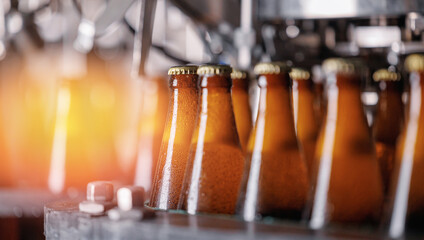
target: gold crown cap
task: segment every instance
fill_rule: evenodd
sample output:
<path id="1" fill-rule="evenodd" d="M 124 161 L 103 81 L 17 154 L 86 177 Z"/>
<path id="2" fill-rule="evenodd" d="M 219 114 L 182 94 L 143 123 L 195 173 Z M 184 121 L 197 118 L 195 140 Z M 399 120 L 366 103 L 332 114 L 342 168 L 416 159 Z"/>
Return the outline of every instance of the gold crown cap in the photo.
<path id="1" fill-rule="evenodd" d="M 405 64 L 404 62 L 405 67 L 408 72 L 413 72 L 424 71 L 424 55 L 422 54 L 411 54 L 413 55 L 409 55 L 405 60 Z"/>
<path id="2" fill-rule="evenodd" d="M 288 72 L 292 69 L 284 62 L 263 62 L 256 64 L 256 66 L 254 68 L 254 72 L 256 75 L 267 74 L 278 74 L 284 72 Z"/>
<path id="3" fill-rule="evenodd" d="M 292 68 L 291 72 L 289 74 L 291 78 L 291 79 L 302 80 L 308 80 L 310 78 L 310 74 L 309 71 L 306 70 L 301 68 Z"/>
<path id="4" fill-rule="evenodd" d="M 374 71 L 373 77 L 374 81 L 399 81 L 400 79 L 400 74 L 396 72 L 390 71 L 387 69 L 380 69 L 375 72 Z"/>
<path id="5" fill-rule="evenodd" d="M 352 59 L 334 58 L 331 58 L 327 59 L 323 62 L 322 67 L 324 71 L 326 74 L 333 73 L 338 73 L 353 74 L 361 70 L 362 70 L 363 66 L 361 62 L 357 59 Z"/>
<path id="6" fill-rule="evenodd" d="M 174 75 L 191 74 L 196 74 L 197 72 L 198 66 L 194 65 L 188 65 L 186 66 L 177 66 L 171 67 L 168 71 L 168 75 Z"/>
<path id="7" fill-rule="evenodd" d="M 234 79 L 243 79 L 247 78 L 247 72 L 242 70 L 234 69 L 233 67 L 233 70 L 231 74 L 231 78 Z"/>
<path id="8" fill-rule="evenodd" d="M 232 68 L 228 65 L 203 65 L 198 67 L 197 72 L 198 75 L 205 75 L 209 74 L 218 75 L 230 75 L 232 71 Z"/>

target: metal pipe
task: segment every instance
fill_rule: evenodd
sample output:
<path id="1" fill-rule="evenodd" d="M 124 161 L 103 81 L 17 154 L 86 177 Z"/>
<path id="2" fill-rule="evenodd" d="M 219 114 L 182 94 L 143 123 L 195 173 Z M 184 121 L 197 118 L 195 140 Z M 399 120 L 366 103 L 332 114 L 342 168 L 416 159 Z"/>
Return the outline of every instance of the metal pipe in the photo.
<path id="1" fill-rule="evenodd" d="M 135 34 L 134 42 L 133 59 L 132 71 L 131 75 L 134 77 L 143 76 L 145 75 L 145 66 L 150 48 L 152 44 L 152 36 L 153 28 L 154 16 L 156 5 L 157 0 L 141 0 L 140 20 L 139 20 L 136 33 Z"/>
<path id="2" fill-rule="evenodd" d="M 255 41 L 255 32 L 253 28 L 253 0 L 241 0 L 241 11 L 240 16 L 241 14 L 240 28 L 236 30 L 235 39 L 235 44 L 238 48 L 238 64 L 241 69 L 249 69 L 251 64 L 251 50 L 254 45 Z"/>

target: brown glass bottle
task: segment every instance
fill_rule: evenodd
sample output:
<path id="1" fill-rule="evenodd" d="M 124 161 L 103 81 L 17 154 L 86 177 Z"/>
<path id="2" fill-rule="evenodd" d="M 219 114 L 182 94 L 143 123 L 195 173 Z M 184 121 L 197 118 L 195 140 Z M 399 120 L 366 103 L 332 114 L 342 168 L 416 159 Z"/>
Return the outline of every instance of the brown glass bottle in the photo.
<path id="1" fill-rule="evenodd" d="M 231 76 L 233 82 L 232 91 L 232 101 L 233 105 L 236 124 L 242 148 L 245 152 L 250 132 L 252 128 L 252 114 L 249 103 L 249 96 L 248 92 L 249 84 L 249 79 L 247 73 L 243 71 L 233 69 Z"/>
<path id="2" fill-rule="evenodd" d="M 396 150 L 395 166 L 392 178 L 391 199 L 393 203 L 389 209 L 391 210 L 391 215 L 389 227 L 389 233 L 390 237 L 395 238 L 401 237 L 407 228 L 411 232 L 418 231 L 423 232 L 424 226 L 424 189 L 422 185 L 424 182 L 424 100 L 424 55 L 413 54 L 407 57 L 405 61 L 405 67 L 410 73 L 409 82 L 410 80 L 410 102 L 406 124 L 399 138 Z"/>
<path id="3" fill-rule="evenodd" d="M 380 168 L 383 181 L 383 186 L 386 194 L 390 181 L 390 178 L 394 165 L 396 142 L 401 130 L 403 123 L 404 110 L 402 100 L 402 84 L 400 81 L 400 75 L 395 72 L 389 71 L 386 69 L 380 69 L 373 74 L 373 78 L 379 85 L 379 101 L 377 105 L 377 109 L 375 122 L 373 126 L 373 130 L 376 147 L 377 158 L 380 165 Z"/>
<path id="4" fill-rule="evenodd" d="M 191 138 L 194 130 L 198 107 L 198 102 L 199 98 L 197 85 L 198 79 L 197 70 L 197 66 L 182 66 L 170 68 L 168 72 L 170 76 L 169 82 L 170 92 L 170 100 L 168 108 L 168 113 L 162 143 L 152 189 L 149 206 L 165 210 L 172 209 L 177 209 L 179 200 L 181 193 L 182 184 L 190 148 Z"/>
<path id="5" fill-rule="evenodd" d="M 349 224 L 353 225 L 364 224 L 374 224 L 379 218 L 383 201 L 383 190 L 379 166 L 376 157 L 374 143 L 365 116 L 360 97 L 360 79 L 358 73 L 361 69 L 359 64 L 354 60 L 335 59 L 324 60 L 323 67 L 327 75 L 327 113 L 318 138 L 315 158 L 316 170 L 314 180 L 315 187 L 310 228 L 319 229 L 328 224 Z"/>
<path id="6" fill-rule="evenodd" d="M 244 165 L 244 157 L 241 149 L 234 116 L 231 97 L 231 79 L 230 75 L 232 70 L 229 66 L 223 65 L 205 65 L 198 68 L 200 91 L 200 105 L 198 114 L 196 127 L 192 138 L 189 158 L 186 171 L 180 204 L 180 208 L 185 209 L 190 214 L 202 213 L 223 214 L 234 214 Z"/>
<path id="7" fill-rule="evenodd" d="M 294 119 L 297 136 L 301 144 L 309 172 L 310 173 L 313 166 L 313 162 L 315 150 L 316 141 L 319 129 L 318 128 L 318 123 L 314 109 L 314 99 L 313 84 L 308 71 L 294 67 L 290 73 L 290 76 L 293 82 L 292 87 L 293 105 Z"/>
<path id="8" fill-rule="evenodd" d="M 150 193 L 154 176 L 156 170 L 166 119 L 169 93 L 166 79 L 159 75 L 141 79 L 142 88 L 140 94 L 142 98 L 141 103 L 139 126 L 139 130 L 138 151 L 135 166 L 135 172 L 134 181 L 135 185 L 143 187 L 147 193 Z"/>
<path id="9" fill-rule="evenodd" d="M 309 181 L 306 163 L 300 152 L 298 142 L 295 131 L 291 100 L 289 69 L 284 63 L 260 63 L 254 69 L 255 73 L 259 75 L 258 82 L 260 89 L 259 106 L 257 120 L 251 134 L 247 150 L 247 162 L 243 178 L 239 202 L 241 214 L 244 220 L 251 221 L 256 218 L 269 216 L 290 219 L 300 220 L 306 204 L 309 188 Z"/>

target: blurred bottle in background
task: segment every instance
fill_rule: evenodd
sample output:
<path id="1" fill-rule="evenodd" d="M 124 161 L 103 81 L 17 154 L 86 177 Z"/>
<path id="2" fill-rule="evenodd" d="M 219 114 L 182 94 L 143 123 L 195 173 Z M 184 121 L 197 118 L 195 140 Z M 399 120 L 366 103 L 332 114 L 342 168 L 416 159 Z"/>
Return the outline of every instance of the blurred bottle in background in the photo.
<path id="1" fill-rule="evenodd" d="M 360 85 L 361 64 L 357 61 L 336 58 L 325 60 L 322 66 L 327 75 L 327 113 L 318 139 L 315 158 L 316 170 L 313 174 L 314 178 L 315 190 L 313 197 L 312 212 L 310 227 L 314 229 L 320 229 L 329 224 L 374 225 L 379 221 L 383 199 L 383 188 L 379 166 L 376 156 L 374 143 L 365 116 L 360 96 L 361 92 Z"/>
<path id="2" fill-rule="evenodd" d="M 379 100 L 377 104 L 377 108 L 375 120 L 373 127 L 374 138 L 376 143 L 376 152 L 378 161 L 379 161 L 381 173 L 383 180 L 384 192 L 386 194 L 390 184 L 390 177 L 391 177 L 395 161 L 395 151 L 397 138 L 401 131 L 403 125 L 404 109 L 402 99 L 403 86 L 400 80 L 400 74 L 394 71 L 390 71 L 386 69 L 380 69 L 373 74 L 373 79 L 379 84 Z"/>
<path id="3" fill-rule="evenodd" d="M 242 217 L 249 222 L 259 217 L 275 217 L 296 220 L 300 220 L 306 205 L 309 188 L 309 181 L 306 163 L 300 151 L 296 135 L 291 102 L 290 79 L 288 74 L 290 69 L 285 63 L 260 63 L 255 66 L 254 72 L 258 75 L 258 82 L 260 89 L 258 116 L 249 140 L 247 151 L 247 161 L 243 178 L 239 202 Z"/>
<path id="4" fill-rule="evenodd" d="M 252 128 L 252 114 L 249 103 L 249 78 L 247 72 L 233 69 L 231 76 L 233 82 L 232 91 L 232 100 L 234 112 L 238 133 L 243 151 L 245 151 L 247 146 L 248 139 Z"/>
<path id="5" fill-rule="evenodd" d="M 88 113 L 83 113 L 86 120 L 87 145 L 86 144 L 88 161 L 93 161 L 93 178 L 99 180 L 113 180 L 122 184 L 127 184 L 131 182 L 125 182 L 122 174 L 122 170 L 118 161 L 117 154 L 114 141 L 118 132 L 116 128 L 117 121 L 128 118 L 128 115 L 118 115 L 119 110 L 117 104 L 118 92 L 122 90 L 121 84 L 129 79 L 127 78 L 117 79 L 113 79 L 109 73 L 107 63 L 94 54 L 89 54 L 87 60 L 87 73 L 83 81 L 87 81 L 87 97 L 86 101 L 88 109 Z"/>
<path id="6" fill-rule="evenodd" d="M 390 193 L 390 197 L 391 203 L 388 209 L 391 215 L 389 218 L 389 236 L 392 238 L 398 238 L 403 237 L 406 229 L 411 233 L 418 232 L 422 233 L 424 228 L 424 190 L 422 186 L 424 179 L 424 139 L 424 97 L 424 55 L 413 54 L 407 57 L 404 64 L 406 69 L 410 74 L 409 78 L 410 86 L 410 99 L 406 124 L 401 133 L 398 142 L 396 150 L 395 166 L 393 172 Z"/>
<path id="7" fill-rule="evenodd" d="M 165 124 L 168 104 L 168 90 L 165 77 L 160 76 L 155 76 L 151 77 L 145 77 L 142 79 L 138 79 L 140 83 L 141 106 L 140 110 L 139 131 L 137 155 L 134 184 L 137 186 L 142 186 L 149 193 L 150 193 L 159 155 Z"/>
<path id="8" fill-rule="evenodd" d="M 49 70 L 55 63 L 56 58 L 54 56 L 56 49 L 52 48 L 38 49 L 29 48 L 25 53 L 16 53 L 12 50 L 3 63 L 8 66 L 9 77 L 5 81 L 9 82 L 3 85 L 5 105 L 3 123 L 4 130 L 2 133 L 6 140 L 6 148 L 4 152 L 12 165 L 11 173 L 14 175 L 14 187 L 29 189 L 33 188 L 40 189 L 47 189 L 47 183 L 48 171 L 50 163 L 50 154 L 53 132 L 54 111 L 56 96 L 56 82 L 57 72 L 54 68 Z M 15 72 L 12 68 L 19 67 L 21 71 Z"/>
<path id="9" fill-rule="evenodd" d="M 316 114 L 317 123 L 320 128 L 321 124 L 325 117 L 326 107 L 326 101 L 325 80 L 325 75 L 320 65 L 314 65 L 312 68 L 312 80 L 314 84 L 313 91 L 314 89 L 314 110 Z"/>
<path id="10" fill-rule="evenodd" d="M 0 110 L 1 108 L 0 115 L 0 154 L 1 158 L 0 165 L 0 187 L 5 188 L 15 187 L 16 183 L 14 181 L 13 164 L 9 148 L 11 143 L 8 141 L 11 125 L 10 117 L 20 109 L 15 109 L 17 104 L 12 100 L 17 98 L 14 91 L 12 91 L 12 86 L 16 86 L 16 82 L 11 79 L 15 79 L 22 65 L 22 59 L 16 54 L 11 52 L 8 58 L 0 60 Z"/>
<path id="11" fill-rule="evenodd" d="M 98 58 L 94 53 L 89 53 L 87 57 L 86 71 L 82 74 L 73 78 L 63 78 L 57 94 L 57 102 L 54 129 L 54 134 L 51 151 L 51 164 L 49 172 L 49 189 L 55 193 L 69 193 L 84 192 L 87 183 L 96 180 L 107 180 L 114 181 L 120 184 L 129 184 L 133 182 L 136 147 L 129 148 L 134 153 L 125 153 L 133 160 L 123 160 L 121 153 L 125 147 L 117 141 L 124 141 L 129 145 L 135 146 L 137 140 L 134 136 L 131 140 L 121 132 L 126 130 L 122 128 L 123 122 L 134 123 L 132 131 L 137 131 L 135 124 L 139 116 L 132 114 L 133 111 L 137 112 L 140 105 L 131 102 L 138 99 L 126 97 L 131 94 L 127 87 L 122 85 L 131 84 L 129 76 L 122 74 L 120 79 L 112 76 L 108 70 L 108 62 Z M 124 66 L 114 65 L 118 69 Z M 129 112 L 127 108 L 133 108 Z"/>
<path id="12" fill-rule="evenodd" d="M 22 58 L 17 55 L 17 54 L 10 52 L 8 58 L 4 59 L 0 62 L 0 105 L 1 112 L 0 121 L 0 154 L 1 158 L 0 165 L 0 187 L 5 188 L 16 187 L 16 178 L 13 169 L 14 169 L 13 165 L 14 163 L 10 149 L 13 143 L 9 140 L 17 134 L 11 130 L 15 124 L 13 120 L 17 120 L 19 116 L 14 117 L 20 109 L 15 101 L 17 98 L 16 89 L 17 81 L 14 81 L 16 78 L 22 65 Z"/>
<path id="13" fill-rule="evenodd" d="M 130 184 L 134 184 L 135 173 L 139 144 L 140 116 L 142 101 L 142 97 L 140 93 L 142 92 L 141 80 L 131 78 L 128 70 L 124 68 L 116 69 L 113 74 L 113 78 L 117 84 L 116 89 L 118 94 L 116 99 L 115 126 L 114 147 L 116 156 L 120 171 L 121 171 L 119 178 L 122 183 Z M 110 69 L 115 69 L 111 66 L 110 65 Z M 127 76 L 126 78 L 122 78 L 122 76 Z"/>
<path id="14" fill-rule="evenodd" d="M 190 214 L 202 213 L 219 214 L 234 214 L 242 176 L 244 164 L 244 159 L 237 130 L 232 104 L 231 93 L 231 79 L 230 75 L 232 71 L 231 67 L 224 65 L 205 65 L 199 67 L 197 72 L 199 76 L 200 94 L 200 105 L 197 120 L 197 122 L 191 142 L 191 148 L 183 185 L 182 196 L 178 207 L 186 210 Z"/>
<path id="15" fill-rule="evenodd" d="M 90 110 L 87 103 L 88 101 L 87 93 L 88 91 L 87 82 L 82 79 L 63 79 L 58 91 L 56 119 L 55 123 L 51 157 L 51 164 L 49 176 L 49 188 L 54 193 L 62 193 L 70 189 L 78 191 L 82 193 L 86 185 L 90 181 L 95 180 L 94 170 L 94 159 L 88 159 L 88 148 L 90 139 L 88 127 Z"/>
<path id="16" fill-rule="evenodd" d="M 315 151 L 316 141 L 319 130 L 319 122 L 316 116 L 314 106 L 314 100 L 313 83 L 307 70 L 297 68 L 293 68 L 290 73 L 290 76 L 293 82 L 292 85 L 293 110 L 296 133 L 302 148 L 310 175 L 311 176 Z"/>

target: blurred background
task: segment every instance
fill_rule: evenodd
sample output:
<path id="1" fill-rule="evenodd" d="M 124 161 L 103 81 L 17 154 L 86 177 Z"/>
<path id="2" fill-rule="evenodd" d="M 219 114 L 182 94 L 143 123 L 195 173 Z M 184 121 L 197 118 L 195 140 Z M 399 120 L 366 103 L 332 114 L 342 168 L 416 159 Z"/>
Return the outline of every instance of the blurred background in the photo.
<path id="1" fill-rule="evenodd" d="M 167 108 L 168 88 L 165 76 L 169 66 L 184 62 L 186 58 L 196 63 L 209 60 L 193 22 L 177 8 L 162 0 L 156 2 L 155 25 L 151 34 L 153 48 L 148 59 L 142 59 L 145 71 L 139 73 L 137 60 L 133 60 L 135 34 L 138 30 L 142 1 L 31 1 L 13 1 L 3 0 L 1 8 L 0 39 L 1 108 L 0 145 L 1 151 L 0 184 L 1 188 L 44 189 L 55 194 L 66 194 L 75 198 L 79 190 L 83 190 L 89 181 L 97 179 L 114 180 L 121 184 L 139 183 L 149 189 L 154 163 L 150 161 L 157 155 Z M 137 158 L 146 162 L 137 164 Z M 135 176 L 136 169 L 142 173 Z"/>

